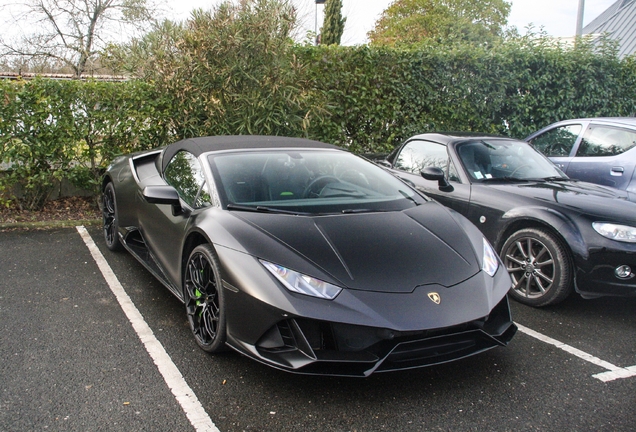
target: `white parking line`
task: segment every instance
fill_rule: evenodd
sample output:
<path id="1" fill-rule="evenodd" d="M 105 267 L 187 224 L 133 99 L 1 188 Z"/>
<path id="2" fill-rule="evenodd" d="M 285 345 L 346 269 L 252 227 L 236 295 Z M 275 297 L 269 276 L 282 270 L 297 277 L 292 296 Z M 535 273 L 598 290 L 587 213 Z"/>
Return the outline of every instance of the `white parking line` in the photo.
<path id="1" fill-rule="evenodd" d="M 186 382 L 182 375 L 152 331 L 126 292 L 85 228 L 77 225 L 77 230 L 84 241 L 110 288 L 143 344 L 150 355 L 171 391 L 182 408 L 193 427 L 199 432 L 219 432 L 219 430 L 211 420 L 198 399 Z"/>
<path id="2" fill-rule="evenodd" d="M 593 377 L 605 382 L 611 381 L 616 379 L 625 378 L 636 376 L 636 366 L 624 368 L 619 367 L 601 359 L 584 352 L 571 346 L 532 330 L 518 323 L 515 323 L 520 331 L 543 342 L 550 344 L 582 359 L 608 370 L 608 371 L 593 375 Z"/>

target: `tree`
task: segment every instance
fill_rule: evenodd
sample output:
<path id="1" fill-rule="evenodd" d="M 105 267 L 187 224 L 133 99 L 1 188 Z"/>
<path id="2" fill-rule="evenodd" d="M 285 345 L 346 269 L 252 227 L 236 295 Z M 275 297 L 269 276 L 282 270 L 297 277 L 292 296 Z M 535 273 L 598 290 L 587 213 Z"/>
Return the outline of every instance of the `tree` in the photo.
<path id="1" fill-rule="evenodd" d="M 341 13 L 342 5 L 342 0 L 328 0 L 326 1 L 324 22 L 321 34 L 321 44 L 324 45 L 340 44 L 341 39 L 344 29 L 346 18 L 343 18 Z"/>
<path id="2" fill-rule="evenodd" d="M 0 41 L 0 56 L 11 59 L 15 63 L 29 64 L 46 62 L 59 69 L 68 68 L 78 77 L 86 72 L 95 68 L 94 62 L 99 51 L 110 41 L 121 39 L 122 35 L 129 34 L 133 30 L 147 27 L 152 22 L 158 8 L 150 4 L 150 0 L 27 0 L 15 20 L 17 26 L 27 23 L 32 24 L 33 32 L 23 34 L 14 41 Z"/>
<path id="3" fill-rule="evenodd" d="M 426 43 L 462 43 L 485 44 L 492 42 L 502 35 L 510 10 L 510 4 L 505 0 L 397 0 L 385 10 L 368 36 L 372 45 L 393 45 L 410 46 Z"/>
<path id="4" fill-rule="evenodd" d="M 308 98 L 299 79 L 301 67 L 292 50 L 294 44 L 292 36 L 297 26 L 296 10 L 290 0 L 227 0 L 210 10 L 194 10 L 190 19 L 180 26 L 166 22 L 142 38 L 110 51 L 113 58 L 133 74 L 153 83 L 159 92 L 170 97 L 174 110 L 172 128 L 178 137 L 207 135 L 248 134 L 283 135 L 297 134 L 308 120 L 304 99 Z"/>
<path id="5" fill-rule="evenodd" d="M 185 24 L 169 20 L 165 20 L 154 25 L 152 30 L 137 38 L 133 38 L 125 43 L 111 43 L 100 53 L 99 62 L 116 74 L 129 75 L 154 80 L 158 64 L 169 64 L 176 62 L 186 34 Z"/>

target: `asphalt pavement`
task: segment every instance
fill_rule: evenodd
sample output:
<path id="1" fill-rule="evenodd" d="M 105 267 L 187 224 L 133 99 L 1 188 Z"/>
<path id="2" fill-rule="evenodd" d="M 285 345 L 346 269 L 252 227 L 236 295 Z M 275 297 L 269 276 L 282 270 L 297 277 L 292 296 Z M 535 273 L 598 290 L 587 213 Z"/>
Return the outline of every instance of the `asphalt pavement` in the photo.
<path id="1" fill-rule="evenodd" d="M 232 352 L 211 356 L 200 350 L 191 337 L 182 304 L 127 253 L 112 253 L 105 248 L 99 227 L 87 230 L 118 284 L 139 313 L 160 347 L 210 421 L 198 425 L 164 373 L 163 361 L 154 357 L 146 336 L 141 337 L 77 228 L 0 232 L 0 431 L 204 431 L 440 431 L 634 431 L 636 427 L 636 299 L 606 298 L 587 300 L 574 296 L 554 308 L 534 309 L 512 302 L 514 318 L 522 329 L 507 348 L 498 348 L 464 360 L 412 371 L 379 374 L 363 379 L 303 376 L 277 371 Z"/>

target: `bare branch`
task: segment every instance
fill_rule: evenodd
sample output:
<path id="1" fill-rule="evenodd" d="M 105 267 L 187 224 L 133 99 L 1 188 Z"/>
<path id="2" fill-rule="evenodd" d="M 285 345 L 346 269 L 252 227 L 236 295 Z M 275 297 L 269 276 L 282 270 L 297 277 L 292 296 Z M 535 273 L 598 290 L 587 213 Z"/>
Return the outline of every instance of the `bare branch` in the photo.
<path id="1" fill-rule="evenodd" d="M 90 64 L 96 62 L 99 52 L 111 43 L 121 42 L 141 29 L 148 29 L 154 20 L 152 16 L 158 16 L 159 3 L 166 0 L 27 0 L 23 3 L 2 6 L 15 8 L 11 25 L 11 36 L 3 35 L 0 39 L 0 60 L 6 65 L 9 59 L 17 64 L 24 65 L 33 62 L 50 61 L 70 67 L 78 77 L 87 72 Z M 28 28 L 28 32 L 23 31 Z"/>

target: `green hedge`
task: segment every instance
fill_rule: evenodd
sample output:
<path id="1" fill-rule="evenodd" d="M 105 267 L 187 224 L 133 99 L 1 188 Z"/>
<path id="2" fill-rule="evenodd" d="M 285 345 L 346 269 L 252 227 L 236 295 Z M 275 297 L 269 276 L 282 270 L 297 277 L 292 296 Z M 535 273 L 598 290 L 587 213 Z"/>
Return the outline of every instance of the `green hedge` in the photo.
<path id="1" fill-rule="evenodd" d="M 40 209 L 54 187 L 63 178 L 69 179 L 75 186 L 98 193 L 99 181 L 105 167 L 115 155 L 146 149 L 165 144 L 169 133 L 165 111 L 166 105 L 149 84 L 133 81 L 120 83 L 87 81 L 64 81 L 38 79 L 31 81 L 0 81 L 0 160 L 9 168 L 0 178 L 0 198 L 5 204 L 15 200 L 23 208 Z"/>
<path id="2" fill-rule="evenodd" d="M 308 137 L 336 144 L 360 153 L 386 153 L 410 135 L 432 131 L 469 131 L 502 134 L 520 138 L 552 122 L 568 118 L 591 116 L 628 116 L 636 113 L 636 64 L 632 58 L 618 60 L 613 50 L 595 52 L 583 41 L 574 49 L 525 42 L 506 44 L 495 50 L 427 48 L 416 51 L 404 51 L 386 48 L 322 46 L 296 46 L 283 57 L 293 63 L 293 67 L 276 66 L 276 70 L 285 70 L 284 82 L 288 87 L 278 86 L 271 76 L 251 76 L 261 70 L 264 75 L 270 68 L 254 68 L 238 87 L 226 72 L 232 69 L 223 62 L 215 66 L 221 74 L 213 89 L 206 88 L 204 76 L 174 73 L 161 82 L 130 81 L 121 83 L 86 81 L 0 81 L 0 160 L 12 167 L 0 180 L 0 196 L 31 208 L 41 207 L 57 180 L 66 176 L 77 186 L 98 192 L 99 177 L 113 155 L 147 149 L 193 135 L 259 133 Z M 276 106 L 264 122 L 253 117 L 265 107 Z M 204 102 L 214 96 L 214 113 Z M 281 98 L 289 92 L 289 103 Z"/>
<path id="3" fill-rule="evenodd" d="M 594 53 L 589 45 L 583 43 L 576 49 L 565 49 L 557 46 L 508 43 L 496 50 L 482 51 L 475 49 L 425 49 L 417 51 L 402 51 L 361 47 L 304 47 L 297 50 L 298 56 L 308 65 L 315 105 L 323 105 L 329 114 L 319 123 L 310 124 L 309 136 L 348 147 L 355 152 L 386 152 L 411 135 L 431 131 L 468 131 L 493 133 L 522 138 L 537 129 L 559 120 L 590 116 L 631 116 L 636 112 L 636 65 L 632 57 L 619 62 L 613 51 Z"/>

